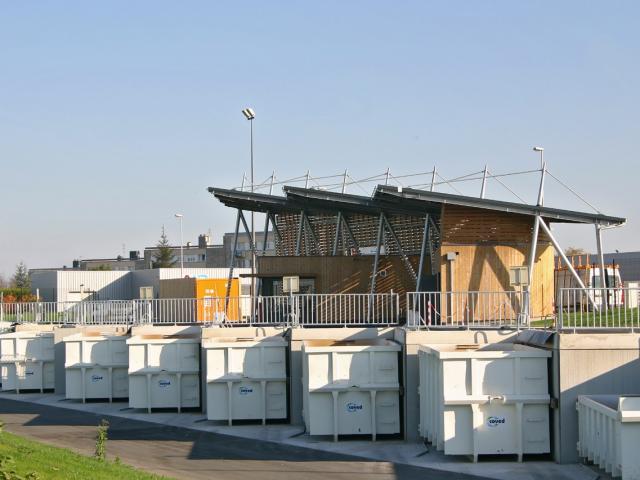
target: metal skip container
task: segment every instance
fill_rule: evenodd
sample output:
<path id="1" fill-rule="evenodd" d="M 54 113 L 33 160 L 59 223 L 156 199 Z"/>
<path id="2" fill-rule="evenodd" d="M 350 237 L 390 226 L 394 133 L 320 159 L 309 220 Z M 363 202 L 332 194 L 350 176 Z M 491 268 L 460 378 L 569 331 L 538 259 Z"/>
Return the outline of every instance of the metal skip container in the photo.
<path id="1" fill-rule="evenodd" d="M 54 389 L 55 385 L 54 360 L 54 333 L 49 331 L 20 331 L 0 335 L 0 376 L 3 391 L 14 390 L 18 393 L 27 390 L 38 390 L 42 392 L 46 389 Z"/>
<path id="2" fill-rule="evenodd" d="M 196 408 L 200 406 L 200 334 L 165 334 L 144 333 L 130 337 L 126 342 L 129 349 L 129 408 L 146 408 L 150 414 L 153 408 L 177 408 L 178 412 L 183 408 Z"/>
<path id="3" fill-rule="evenodd" d="M 261 420 L 264 425 L 268 419 L 287 419 L 287 374 L 286 363 L 287 341 L 281 336 L 260 338 L 241 338 L 217 337 L 204 339 L 202 344 L 206 357 L 207 395 L 207 419 L 212 420 L 226 420 L 230 426 L 234 420 Z"/>
<path id="4" fill-rule="evenodd" d="M 533 454 L 550 453 L 548 376 L 547 360 L 552 354 L 545 350 L 517 344 L 504 343 L 483 345 L 459 345 L 453 344 L 425 345 L 419 346 L 420 404 L 420 435 L 447 455 L 472 455 L 475 462 L 481 454 L 516 454 L 521 462 L 523 454 Z"/>
<path id="5" fill-rule="evenodd" d="M 640 442 L 640 397 L 612 395 L 582 395 L 578 397 L 577 406 L 579 425 L 579 440 L 577 445 L 579 456 L 591 461 L 614 477 L 622 477 L 622 480 L 634 480 L 640 478 L 640 457 L 638 453 L 638 446 Z"/>
<path id="6" fill-rule="evenodd" d="M 85 332 L 64 337 L 66 394 L 66 399 L 80 399 L 84 402 L 88 399 L 102 399 L 127 398 L 129 394 L 127 335 L 110 332 Z"/>
<path id="7" fill-rule="evenodd" d="M 383 339 L 349 341 L 313 340 L 303 342 L 303 411 L 307 432 L 311 435 L 332 435 L 336 442 L 339 435 L 371 435 L 374 441 L 378 434 L 400 434 L 400 391 L 398 361 L 401 346 L 395 342 Z"/>

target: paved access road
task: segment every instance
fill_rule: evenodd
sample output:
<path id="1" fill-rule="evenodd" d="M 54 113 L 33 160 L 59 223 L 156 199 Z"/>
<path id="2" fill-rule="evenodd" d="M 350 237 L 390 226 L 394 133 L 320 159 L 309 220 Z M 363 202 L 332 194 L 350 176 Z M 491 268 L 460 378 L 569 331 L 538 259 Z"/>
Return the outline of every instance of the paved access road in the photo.
<path id="1" fill-rule="evenodd" d="M 437 480 L 442 479 L 459 479 L 478 480 L 478 477 L 365 459 L 358 457 L 318 451 L 310 449 L 186 429 L 152 423 L 4 399 L 0 399 L 0 420 L 4 422 L 6 431 L 58 446 L 69 448 L 88 455 L 93 454 L 97 424 L 105 417 L 110 423 L 107 453 L 109 458 L 119 457 L 123 462 L 145 470 L 180 479 L 233 480 L 261 479 L 272 480 L 330 479 L 334 480 L 395 479 Z"/>

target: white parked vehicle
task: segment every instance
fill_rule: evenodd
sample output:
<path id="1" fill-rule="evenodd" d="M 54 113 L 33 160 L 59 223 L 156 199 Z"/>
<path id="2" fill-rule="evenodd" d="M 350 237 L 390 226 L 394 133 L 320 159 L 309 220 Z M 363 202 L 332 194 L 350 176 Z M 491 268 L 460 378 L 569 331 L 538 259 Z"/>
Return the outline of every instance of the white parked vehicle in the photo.
<path id="1" fill-rule="evenodd" d="M 625 288 L 620 276 L 619 264 L 605 264 L 606 277 L 604 283 L 599 263 L 594 263 L 595 257 L 586 257 L 587 262 L 591 260 L 591 263 L 581 264 L 583 256 L 579 256 L 580 261 L 572 265 L 586 288 L 590 290 L 593 302 L 598 307 L 621 307 L 626 305 L 629 299 L 625 298 Z M 562 308 L 566 310 L 571 310 L 584 308 L 589 309 L 591 305 L 586 293 L 579 290 L 580 286 L 570 271 L 565 265 L 557 264 L 554 273 L 555 295 L 556 308 Z M 563 289 L 574 289 L 563 294 Z M 573 264 L 575 257 L 570 257 Z M 606 292 L 602 289 L 607 288 Z"/>

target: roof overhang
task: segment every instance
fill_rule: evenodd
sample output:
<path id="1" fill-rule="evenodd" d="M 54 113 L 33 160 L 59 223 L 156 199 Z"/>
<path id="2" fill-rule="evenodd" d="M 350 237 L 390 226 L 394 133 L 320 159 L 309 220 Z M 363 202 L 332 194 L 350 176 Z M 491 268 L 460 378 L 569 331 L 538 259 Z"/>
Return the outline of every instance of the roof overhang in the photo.
<path id="1" fill-rule="evenodd" d="M 316 210 L 326 212 L 336 212 L 340 211 L 345 212 L 377 215 L 381 212 L 409 215 L 424 215 L 425 211 L 424 206 L 410 202 L 406 202 L 400 205 L 396 202 L 390 203 L 383 199 L 358 195 L 348 194 L 316 189 L 308 189 L 290 186 L 284 186 L 283 190 L 287 198 L 300 205 L 304 206 L 306 210 Z"/>
<path id="2" fill-rule="evenodd" d="M 281 213 L 292 212 L 300 212 L 300 206 L 296 206 L 285 197 L 259 193 L 209 187 L 208 191 L 213 194 L 216 198 L 226 206 L 233 208 L 250 211 L 261 212 Z"/>
<path id="3" fill-rule="evenodd" d="M 446 204 L 532 216 L 540 216 L 549 222 L 592 224 L 604 226 L 619 226 L 627 222 L 625 218 L 609 216 L 597 213 L 581 212 L 495 200 L 437 192 L 391 186 L 379 185 L 374 194 L 374 198 L 382 199 L 390 203 L 395 202 L 400 205 L 406 201 L 422 203 L 426 209 L 432 208 Z"/>
<path id="4" fill-rule="evenodd" d="M 582 212 L 489 199 L 385 185 L 378 185 L 375 190 L 373 196 L 365 196 L 339 193 L 330 191 L 289 186 L 283 186 L 285 197 L 260 193 L 209 187 L 208 191 L 226 206 L 248 211 L 278 213 L 297 213 L 303 210 L 308 213 L 357 213 L 377 215 L 381 212 L 409 215 L 439 214 L 443 205 L 447 204 L 500 212 L 531 216 L 540 216 L 548 222 L 561 223 L 592 224 L 608 227 L 620 226 L 627 222 L 625 218 L 609 216 L 598 213 Z"/>

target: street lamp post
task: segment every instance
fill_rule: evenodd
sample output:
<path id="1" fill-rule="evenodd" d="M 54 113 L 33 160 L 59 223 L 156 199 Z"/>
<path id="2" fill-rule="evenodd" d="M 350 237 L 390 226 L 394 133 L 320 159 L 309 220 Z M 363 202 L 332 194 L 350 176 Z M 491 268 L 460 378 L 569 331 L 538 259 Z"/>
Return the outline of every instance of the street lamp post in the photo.
<path id="1" fill-rule="evenodd" d="M 253 143 L 253 121 L 255 118 L 255 113 L 252 108 L 246 108 L 241 111 L 250 124 L 250 172 L 251 192 L 254 193 L 254 166 Z M 252 297 L 256 297 L 255 286 L 255 275 L 256 271 L 255 266 L 256 261 L 254 248 L 256 246 L 255 239 L 255 235 L 254 218 L 255 214 L 252 210 L 251 215 L 251 237 L 250 241 L 253 248 L 251 248 L 251 268 L 252 278 L 251 283 Z"/>
<path id="2" fill-rule="evenodd" d="M 181 278 L 184 278 L 184 265 L 183 246 L 184 242 L 183 241 L 183 214 L 176 213 L 174 216 L 179 219 L 180 223 L 180 258 Z"/>

